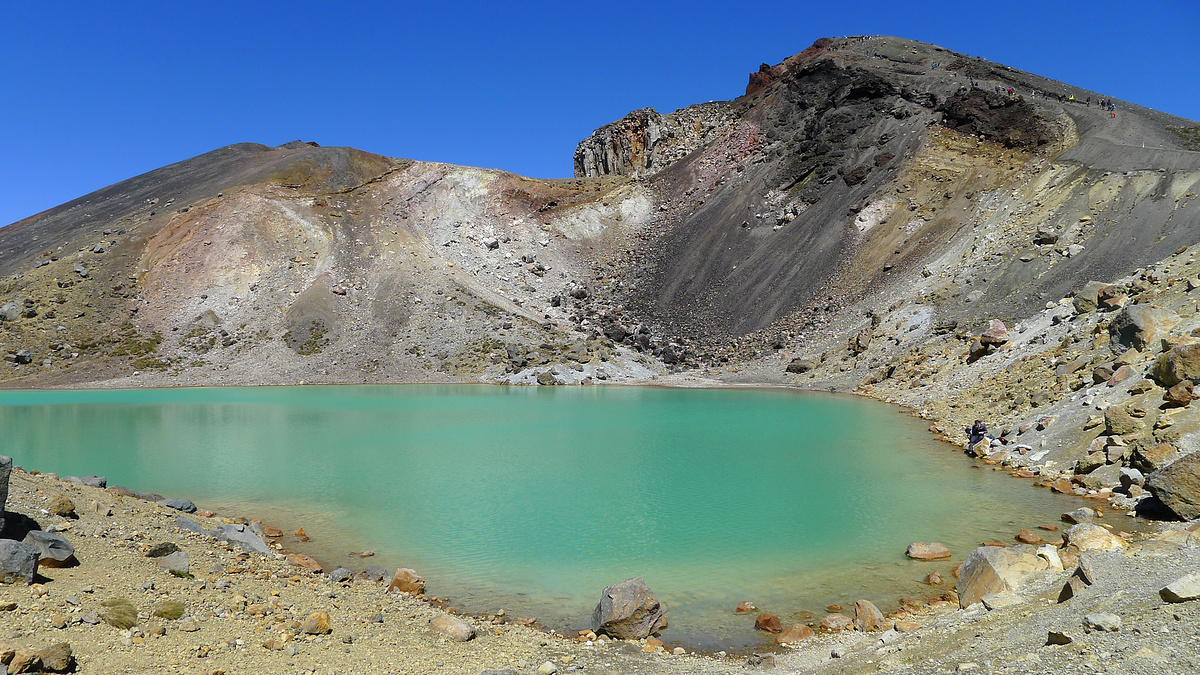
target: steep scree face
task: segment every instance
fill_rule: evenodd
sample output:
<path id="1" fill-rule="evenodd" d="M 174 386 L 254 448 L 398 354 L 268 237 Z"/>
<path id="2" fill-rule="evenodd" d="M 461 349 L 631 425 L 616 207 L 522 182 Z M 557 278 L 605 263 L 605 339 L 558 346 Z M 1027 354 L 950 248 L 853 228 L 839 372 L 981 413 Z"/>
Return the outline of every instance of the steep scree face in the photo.
<path id="1" fill-rule="evenodd" d="M 645 235 L 643 250 L 628 253 L 624 265 L 630 280 L 621 294 L 628 313 L 677 339 L 707 339 L 711 344 L 766 330 L 765 343 L 787 344 L 824 326 L 837 311 L 858 303 L 901 297 L 933 269 L 956 268 L 926 297 L 946 318 L 976 320 L 995 313 L 1012 317 L 1071 291 L 1080 278 L 1106 278 L 1158 259 L 1200 238 L 1200 226 L 1185 196 L 1199 167 L 1195 153 L 1184 152 L 1180 132 L 1195 124 L 1121 103 L 1114 118 L 1106 97 L 936 47 L 889 36 L 820 41 L 797 56 L 753 74 L 747 95 L 731 103 L 733 118 L 687 155 L 646 179 L 659 198 L 661 216 Z M 1149 142 L 1165 150 L 1143 154 L 1128 167 L 1134 143 Z M 613 134 L 613 156 L 631 155 Z M 1107 168 L 1122 165 L 1122 176 Z"/>

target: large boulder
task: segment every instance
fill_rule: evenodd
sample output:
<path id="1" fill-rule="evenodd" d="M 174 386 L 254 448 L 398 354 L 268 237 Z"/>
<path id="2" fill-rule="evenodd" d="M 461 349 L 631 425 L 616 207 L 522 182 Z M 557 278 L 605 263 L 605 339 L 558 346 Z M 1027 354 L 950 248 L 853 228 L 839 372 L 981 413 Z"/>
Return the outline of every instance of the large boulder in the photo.
<path id="1" fill-rule="evenodd" d="M 1185 456 L 1146 477 L 1145 485 L 1148 490 L 1179 517 L 1185 520 L 1200 518 L 1200 452 Z"/>
<path id="2" fill-rule="evenodd" d="M 1104 411 L 1105 433 L 1109 436 L 1122 436 L 1138 434 L 1145 430 L 1145 425 L 1122 408 L 1113 406 Z"/>
<path id="3" fill-rule="evenodd" d="M 4 510 L 8 492 L 9 482 L 12 466 L 12 458 L 7 456 L 0 455 L 0 532 L 4 527 Z"/>
<path id="4" fill-rule="evenodd" d="M 1049 563 L 1038 556 L 1015 549 L 985 546 L 976 549 L 969 553 L 960 568 L 956 589 L 959 599 L 960 607 L 965 608 L 981 600 L 984 596 L 1007 591 L 1016 591 L 1029 575 L 1048 569 Z"/>
<path id="5" fill-rule="evenodd" d="M 1122 539 L 1114 535 L 1104 528 L 1089 522 L 1083 522 L 1073 526 L 1063 534 L 1065 547 L 1069 547 L 1080 553 L 1091 550 L 1113 550 L 1123 548 L 1129 545 Z"/>
<path id="6" fill-rule="evenodd" d="M 1194 385 L 1200 383 L 1200 343 L 1176 345 L 1157 357 L 1151 371 L 1152 377 L 1161 385 L 1167 389 L 1187 380 Z"/>
<path id="7" fill-rule="evenodd" d="M 29 544 L 6 539 L 0 539 L 0 583 L 9 584 L 23 583 L 27 585 L 33 583 L 37 568 L 40 554 L 38 548 Z"/>
<path id="8" fill-rule="evenodd" d="M 1100 282 L 1094 281 L 1090 281 L 1077 293 L 1073 299 L 1073 304 L 1074 308 L 1077 313 L 1085 313 L 1097 310 L 1099 301 L 1098 297 L 1101 291 L 1107 289 L 1110 285 Z"/>
<path id="9" fill-rule="evenodd" d="M 592 620 L 592 630 L 620 639 L 641 639 L 655 634 L 667 627 L 667 621 L 659 601 L 641 578 L 631 578 L 613 586 L 606 587 L 603 591 L 600 600 L 593 613 Z"/>
<path id="10" fill-rule="evenodd" d="M 76 563 L 74 549 L 67 539 L 59 534 L 37 530 L 31 530 L 24 539 L 24 543 L 36 547 L 40 556 L 39 565 L 47 567 L 63 567 L 70 566 Z"/>
<path id="11" fill-rule="evenodd" d="M 1115 315 L 1109 326 L 1110 343 L 1116 353 L 1120 353 L 1132 347 L 1142 351 L 1152 346 L 1157 352 L 1159 343 L 1181 319 L 1176 314 L 1167 310 L 1155 309 L 1145 305 L 1128 305 Z"/>

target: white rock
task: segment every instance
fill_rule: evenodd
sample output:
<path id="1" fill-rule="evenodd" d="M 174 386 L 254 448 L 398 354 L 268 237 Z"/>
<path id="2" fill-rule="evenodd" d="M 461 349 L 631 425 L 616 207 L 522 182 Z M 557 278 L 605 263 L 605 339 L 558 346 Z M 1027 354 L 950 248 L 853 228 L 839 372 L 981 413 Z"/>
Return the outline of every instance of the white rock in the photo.
<path id="1" fill-rule="evenodd" d="M 552 661 L 547 661 L 537 668 L 537 673 L 540 675 L 552 675 L 558 672 L 558 668 Z"/>
<path id="2" fill-rule="evenodd" d="M 1056 571 L 1064 571 L 1064 567 L 1056 548 L 1052 544 L 1041 545 L 1037 550 L 1037 555 L 1047 561 L 1052 569 Z"/>
<path id="3" fill-rule="evenodd" d="M 1160 590 L 1160 595 L 1162 599 L 1168 602 L 1183 602 L 1200 599 L 1200 573 L 1195 573 L 1184 576 Z"/>

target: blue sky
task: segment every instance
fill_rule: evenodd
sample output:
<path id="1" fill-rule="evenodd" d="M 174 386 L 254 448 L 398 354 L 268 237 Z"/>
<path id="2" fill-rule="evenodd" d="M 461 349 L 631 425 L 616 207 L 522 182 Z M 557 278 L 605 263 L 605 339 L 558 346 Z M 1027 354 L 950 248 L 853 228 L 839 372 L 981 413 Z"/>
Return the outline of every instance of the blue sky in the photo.
<path id="1" fill-rule="evenodd" d="M 312 3 L 298 2 L 121 3 L 6 2 L 0 19 L 0 224 L 10 223 L 125 178 L 235 142 L 250 141 L 273 145 L 300 139 L 397 156 L 503 169 L 538 177 L 570 176 L 574 145 L 597 127 L 647 105 L 662 111 L 742 94 L 748 73 L 800 51 L 822 35 L 889 34 L 927 41 L 1189 118 L 1200 119 L 1200 87 L 1195 79 L 1200 5 L 1196 0 L 989 3 L 904 1 L 748 2 L 444 2 Z"/>

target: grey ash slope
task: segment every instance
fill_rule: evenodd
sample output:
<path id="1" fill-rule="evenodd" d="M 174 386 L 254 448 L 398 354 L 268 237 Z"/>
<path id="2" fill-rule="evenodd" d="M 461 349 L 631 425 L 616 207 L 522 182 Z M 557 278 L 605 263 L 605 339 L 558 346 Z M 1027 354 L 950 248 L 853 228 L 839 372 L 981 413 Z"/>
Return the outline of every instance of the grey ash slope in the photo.
<path id="1" fill-rule="evenodd" d="M 752 75 L 749 93 L 735 101 L 691 154 L 646 179 L 670 208 L 630 303 L 674 335 L 731 337 L 764 328 L 788 314 L 859 301 L 954 247 L 971 229 L 1000 191 L 1028 189 L 1038 176 L 1053 171 L 1056 209 L 1042 209 L 1037 226 L 1072 237 L 1065 213 L 1086 212 L 1099 201 L 1092 192 L 1115 172 L 1132 174 L 1104 201 L 1085 250 L 1054 264 L 1018 262 L 1016 252 L 990 264 L 971 284 L 985 295 L 972 309 L 1011 317 L 1029 312 L 1047 297 L 1062 297 L 1082 278 L 1110 278 L 1161 258 L 1200 239 L 1200 211 L 1192 201 L 1177 210 L 1178 184 L 1200 169 L 1200 154 L 1187 151 L 1170 127 L 1196 127 L 1194 122 L 1117 101 L 1117 117 L 1098 107 L 1101 95 L 921 43 L 885 36 L 862 40 L 821 41 L 802 54 Z M 623 133 L 602 129 L 580 146 L 595 145 L 598 137 L 616 148 L 608 156 L 650 155 L 657 128 L 631 138 L 628 118 L 617 123 Z M 866 233 L 854 225 L 860 213 L 890 197 L 904 198 L 911 214 L 896 211 Z M 927 130 L 943 126 L 999 144 L 964 146 L 962 138 L 932 137 Z M 1015 97 L 994 93 L 995 86 L 1016 88 Z M 1057 100 L 1058 96 L 1078 98 L 1079 103 Z M 1150 187 L 1140 175 L 1154 173 Z M 1037 198 L 1026 206 L 1033 217 Z"/>

